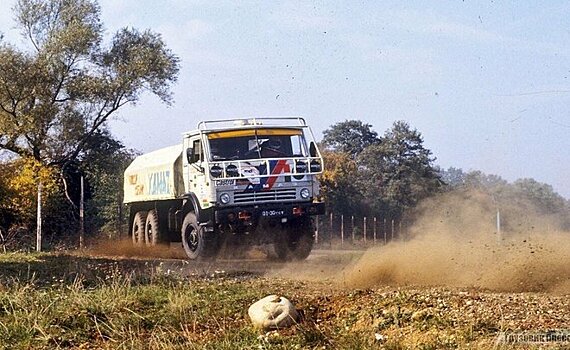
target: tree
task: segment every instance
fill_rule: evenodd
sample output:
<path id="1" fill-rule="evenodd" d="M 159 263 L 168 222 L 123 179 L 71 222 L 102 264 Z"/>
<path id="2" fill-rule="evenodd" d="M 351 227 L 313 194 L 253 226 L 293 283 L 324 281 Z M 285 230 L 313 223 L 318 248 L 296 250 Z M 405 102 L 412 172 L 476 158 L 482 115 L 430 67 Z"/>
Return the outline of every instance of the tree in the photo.
<path id="1" fill-rule="evenodd" d="M 10 213 L 10 220 L 3 219 L 4 225 L 9 226 L 16 218 L 19 223 L 24 224 L 34 221 L 35 210 L 29 210 L 35 207 L 37 199 L 38 183 L 42 184 L 44 198 L 49 200 L 57 196 L 58 189 L 57 174 L 52 167 L 46 167 L 36 160 L 32 158 L 19 158 L 11 161 L 0 163 L 0 177 L 3 178 L 2 182 L 3 192 L 0 198 L 0 207 L 5 212 Z"/>
<path id="2" fill-rule="evenodd" d="M 103 47 L 99 7 L 96 0 L 19 0 L 14 8 L 16 23 L 30 44 L 30 50 L 21 50 L 7 43 L 0 43 L 0 149 L 8 150 L 22 157 L 30 157 L 42 163 L 65 167 L 83 151 L 90 138 L 103 128 L 111 116 L 121 107 L 128 103 L 136 103 L 142 92 L 149 91 L 168 104 L 172 102 L 170 87 L 176 80 L 179 67 L 179 59 L 167 48 L 159 35 L 148 30 L 142 32 L 135 29 L 123 28 L 115 34 L 109 47 Z"/>
<path id="3" fill-rule="evenodd" d="M 166 46 L 159 35 L 149 30 L 141 31 L 130 28 L 123 28 L 114 34 L 109 44 L 104 45 L 100 9 L 96 0 L 18 0 L 14 10 L 16 24 L 29 45 L 19 48 L 0 39 L 0 151 L 9 151 L 15 160 L 2 165 L 2 170 L 16 169 L 6 187 L 10 195 L 3 199 L 17 216 L 10 221 L 26 222 L 32 226 L 34 221 L 27 217 L 35 203 L 35 197 L 29 192 L 37 188 L 38 179 L 37 172 L 24 171 L 27 167 L 19 167 L 20 163 L 51 175 L 59 175 L 59 180 L 54 183 L 56 193 L 47 197 L 45 214 L 47 222 L 54 223 L 44 226 L 56 232 L 72 232 L 75 214 L 69 211 L 78 201 L 64 202 L 64 194 L 70 199 L 67 189 L 77 192 L 71 185 L 79 185 L 74 175 L 91 172 L 91 187 L 103 183 L 104 173 L 93 170 L 96 162 L 103 162 L 105 158 L 116 160 L 109 153 L 93 160 L 93 154 L 106 153 L 100 148 L 115 141 L 105 132 L 107 121 L 125 104 L 136 103 L 143 92 L 150 92 L 167 104 L 172 104 L 171 85 L 176 81 L 179 68 L 179 59 Z M 118 190 L 115 184 L 122 175 L 112 172 L 114 178 L 93 192 L 94 196 L 100 199 L 104 189 Z M 95 212 L 105 208 L 108 203 L 103 200 L 96 202 Z M 121 145 L 112 149 L 122 156 L 124 151 Z M 119 171 L 120 164 L 112 169 Z"/>
<path id="4" fill-rule="evenodd" d="M 567 214 L 569 207 L 567 201 L 562 196 L 555 192 L 552 186 L 544 183 L 541 183 L 531 178 L 517 179 L 513 184 L 514 191 L 520 196 L 531 202 L 541 214 L 557 214 L 562 213 Z"/>
<path id="5" fill-rule="evenodd" d="M 125 169 L 135 157 L 135 152 L 126 149 L 122 143 L 113 139 L 108 132 L 104 130 L 95 134 L 86 148 L 86 152 L 81 158 L 82 170 L 89 186 L 89 191 L 86 206 L 86 217 L 90 219 L 87 225 L 91 232 L 101 230 L 108 234 L 118 231 L 124 219 L 122 210 L 123 200 L 123 174 Z"/>
<path id="6" fill-rule="evenodd" d="M 378 144 L 380 140 L 377 133 L 371 129 L 372 126 L 359 120 L 345 120 L 347 121 L 337 123 L 333 125 L 328 129 L 323 132 L 323 144 L 328 148 L 332 150 L 349 154 L 354 159 L 367 147 L 374 144 Z"/>
<path id="7" fill-rule="evenodd" d="M 420 200 L 438 191 L 442 184 L 440 177 L 433 164 L 435 160 L 431 155 L 431 151 L 423 146 L 423 139 L 421 135 L 416 129 L 412 129 L 406 122 L 396 121 L 383 137 L 381 143 L 368 146 L 358 157 L 358 161 L 360 168 L 360 180 L 364 196 L 375 210 L 389 211 L 393 216 L 400 216 L 404 210 L 413 206 Z"/>
<path id="8" fill-rule="evenodd" d="M 362 196 L 355 180 L 358 176 L 358 168 L 356 162 L 346 153 L 324 150 L 322 153 L 324 160 L 325 167 L 320 177 L 321 191 L 328 209 L 333 212 L 340 214 L 351 214 L 358 210 L 362 201 Z"/>
<path id="9" fill-rule="evenodd" d="M 447 169 L 440 169 L 439 174 L 441 179 L 448 189 L 455 189 L 459 188 L 465 184 L 467 174 L 460 168 L 450 167 Z"/>

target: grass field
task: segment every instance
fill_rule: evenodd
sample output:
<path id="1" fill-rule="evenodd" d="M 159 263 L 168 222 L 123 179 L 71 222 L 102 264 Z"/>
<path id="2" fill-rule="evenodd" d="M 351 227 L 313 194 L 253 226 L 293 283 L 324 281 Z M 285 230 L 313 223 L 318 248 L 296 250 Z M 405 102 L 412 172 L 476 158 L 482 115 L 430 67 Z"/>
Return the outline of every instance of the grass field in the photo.
<path id="1" fill-rule="evenodd" d="M 495 344 L 499 332 L 544 331 L 569 327 L 570 303 L 567 296 L 538 293 L 500 293 L 470 288 L 381 286 L 367 289 L 349 288 L 330 279 L 281 278 L 272 273 L 241 269 L 221 271 L 211 267 L 186 274 L 187 261 L 150 258 L 112 258 L 59 254 L 0 254 L 0 349 L 48 349 L 67 348 L 90 349 L 374 349 L 511 348 L 511 344 Z M 276 293 L 286 296 L 302 311 L 303 320 L 291 328 L 267 333 L 253 329 L 247 316 L 247 308 L 258 299 Z"/>

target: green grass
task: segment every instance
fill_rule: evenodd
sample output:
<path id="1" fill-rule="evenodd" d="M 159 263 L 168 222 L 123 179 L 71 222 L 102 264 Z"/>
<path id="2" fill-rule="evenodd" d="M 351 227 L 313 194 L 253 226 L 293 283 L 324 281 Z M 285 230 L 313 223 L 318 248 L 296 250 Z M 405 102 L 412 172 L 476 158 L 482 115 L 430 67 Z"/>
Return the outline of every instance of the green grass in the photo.
<path id="1" fill-rule="evenodd" d="M 332 349 L 394 349 L 491 348 L 499 326 L 494 319 L 467 319 L 459 312 L 453 312 L 453 302 L 462 300 L 456 294 L 438 291 L 426 293 L 388 288 L 376 290 L 339 290 L 324 282 L 311 282 L 261 277 L 249 274 L 208 274 L 188 277 L 169 273 L 159 262 L 151 260 L 118 260 L 66 255 L 40 254 L 0 254 L 0 349 L 49 349 L 66 348 L 89 349 Z M 304 314 L 304 320 L 292 328 L 266 333 L 252 328 L 247 315 L 248 306 L 260 298 L 275 293 L 287 296 Z M 375 340 L 375 333 L 385 336 L 385 340 L 380 342 Z"/>
<path id="2" fill-rule="evenodd" d="M 201 348 L 217 338 L 223 340 L 235 336 L 227 330 L 246 326 L 243 310 L 247 303 L 258 295 L 245 284 L 229 279 L 212 282 L 207 280 L 190 280 L 154 274 L 149 277 L 133 272 L 124 272 L 118 269 L 109 272 L 93 271 L 86 275 L 70 270 L 69 263 L 49 264 L 53 257 L 48 255 L 32 256 L 27 262 L 15 254 L 12 258 L 3 257 L 2 266 L 6 264 L 3 287 L 0 293 L 0 344 L 6 348 L 46 348 L 69 347 L 106 348 Z M 92 264 L 88 263 L 80 269 L 85 269 Z M 69 257 L 59 258 L 65 262 Z"/>
<path id="3" fill-rule="evenodd" d="M 0 348 L 11 349 L 98 348 L 127 349 L 226 349 L 247 348 L 288 349 L 295 346 L 305 348 L 327 343 L 326 337 L 318 329 L 300 325 L 288 337 L 272 335 L 268 336 L 251 327 L 246 312 L 251 303 L 268 294 L 302 287 L 302 282 L 283 281 L 275 285 L 266 280 L 245 276 L 193 277 L 186 278 L 162 274 L 159 265 L 140 260 L 117 262 L 113 260 L 49 254 L 9 254 L 0 256 L 1 283 L 0 294 Z"/>

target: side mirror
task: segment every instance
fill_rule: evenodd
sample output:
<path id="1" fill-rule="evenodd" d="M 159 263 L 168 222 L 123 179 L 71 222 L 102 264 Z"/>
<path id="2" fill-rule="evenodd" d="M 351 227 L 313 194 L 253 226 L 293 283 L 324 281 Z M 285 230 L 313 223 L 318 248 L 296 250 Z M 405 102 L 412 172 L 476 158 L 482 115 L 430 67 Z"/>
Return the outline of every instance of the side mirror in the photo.
<path id="1" fill-rule="evenodd" d="M 317 157 L 318 155 L 316 144 L 314 142 L 310 142 L 309 149 L 309 153 L 311 157 Z"/>
<path id="2" fill-rule="evenodd" d="M 186 151 L 186 157 L 189 164 L 193 163 L 193 149 L 191 148 L 187 148 Z"/>

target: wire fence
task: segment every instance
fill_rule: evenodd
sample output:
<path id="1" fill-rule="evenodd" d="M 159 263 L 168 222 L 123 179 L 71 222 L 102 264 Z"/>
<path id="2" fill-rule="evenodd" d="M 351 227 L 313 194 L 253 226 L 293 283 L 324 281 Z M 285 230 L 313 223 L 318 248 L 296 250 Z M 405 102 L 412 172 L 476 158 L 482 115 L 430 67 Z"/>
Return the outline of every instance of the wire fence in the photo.
<path id="1" fill-rule="evenodd" d="M 384 217 L 370 216 L 338 215 L 331 213 L 326 215 L 316 216 L 314 222 L 316 231 L 315 234 L 315 244 L 321 248 L 332 247 L 344 247 L 348 248 L 353 247 L 362 247 L 387 244 L 391 241 L 405 237 L 406 226 L 402 221 Z"/>

